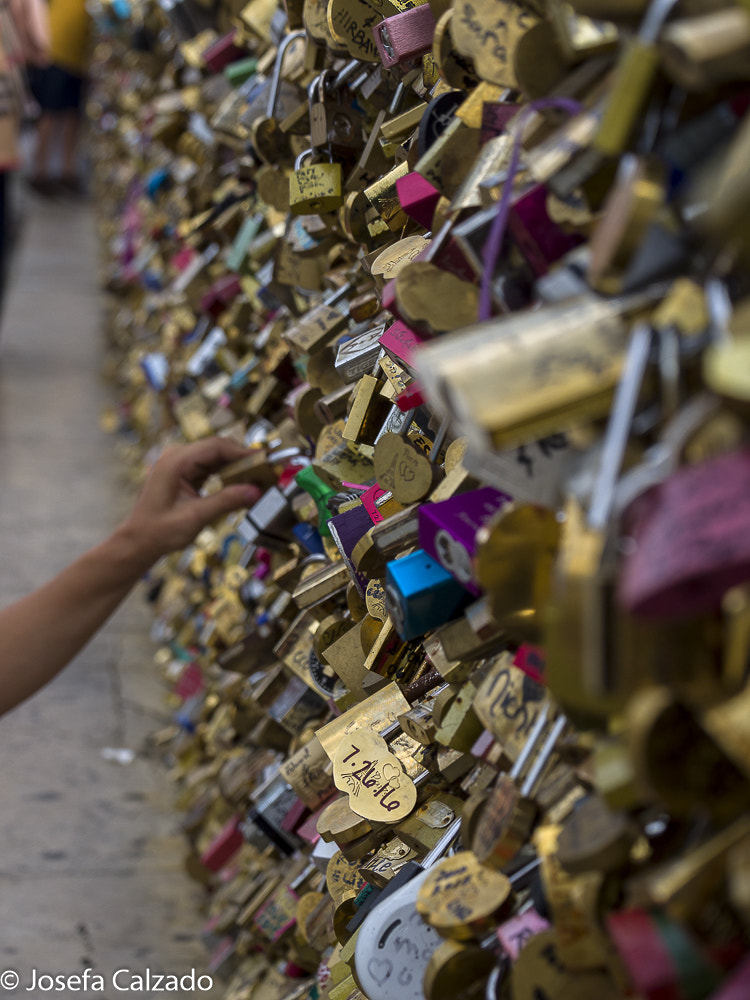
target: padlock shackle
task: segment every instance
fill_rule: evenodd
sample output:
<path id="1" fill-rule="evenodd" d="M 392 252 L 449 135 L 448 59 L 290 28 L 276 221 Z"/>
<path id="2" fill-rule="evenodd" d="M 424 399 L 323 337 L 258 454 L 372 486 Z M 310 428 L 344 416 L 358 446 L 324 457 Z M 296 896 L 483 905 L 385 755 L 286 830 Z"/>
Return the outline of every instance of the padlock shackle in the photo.
<path id="1" fill-rule="evenodd" d="M 306 158 L 314 156 L 314 150 L 310 148 L 301 152 L 296 159 L 294 165 L 294 170 L 297 171 L 301 169 Z"/>
<path id="2" fill-rule="evenodd" d="M 319 83 L 322 73 L 316 76 L 307 87 L 307 93 L 308 101 L 311 106 L 314 101 L 316 96 Z"/>
<path id="3" fill-rule="evenodd" d="M 567 724 L 567 718 L 561 715 L 556 720 L 529 772 L 520 791 L 522 798 L 526 798 L 531 795 L 545 767 L 558 740 L 562 734 Z"/>
<path id="4" fill-rule="evenodd" d="M 460 816 L 453 820 L 434 848 L 425 857 L 422 863 L 422 868 L 426 870 L 433 866 L 447 851 L 460 832 L 462 820 Z"/>
<path id="5" fill-rule="evenodd" d="M 361 60 L 353 59 L 344 66 L 336 76 L 331 89 L 335 90 L 347 83 L 351 78 L 363 64 Z"/>
<path id="6" fill-rule="evenodd" d="M 549 712 L 549 702 L 545 702 L 533 726 L 531 731 L 512 768 L 508 776 L 514 781 L 518 780 L 522 774 L 529 759 L 535 751 L 538 742 L 546 725 Z"/>
<path id="7" fill-rule="evenodd" d="M 607 531 L 611 520 L 612 508 L 616 487 L 647 366 L 649 362 L 653 333 L 651 328 L 646 322 L 637 324 L 632 334 L 623 372 L 616 391 L 605 436 L 600 468 L 595 482 L 587 519 L 589 527 L 597 531 Z"/>
<path id="8" fill-rule="evenodd" d="M 450 421 L 450 417 L 444 417 L 436 434 L 428 456 L 429 461 L 434 464 L 445 439 Z"/>
<path id="9" fill-rule="evenodd" d="M 648 7 L 638 32 L 638 37 L 641 41 L 651 44 L 655 43 L 662 28 L 678 1 L 679 0 L 652 0 Z"/>
<path id="10" fill-rule="evenodd" d="M 276 114 L 276 108 L 280 87 L 284 56 L 289 46 L 297 39 L 306 37 L 306 31 L 302 28 L 286 35 L 279 45 L 273 71 L 271 82 L 271 87 L 266 116 L 269 118 L 274 118 Z"/>

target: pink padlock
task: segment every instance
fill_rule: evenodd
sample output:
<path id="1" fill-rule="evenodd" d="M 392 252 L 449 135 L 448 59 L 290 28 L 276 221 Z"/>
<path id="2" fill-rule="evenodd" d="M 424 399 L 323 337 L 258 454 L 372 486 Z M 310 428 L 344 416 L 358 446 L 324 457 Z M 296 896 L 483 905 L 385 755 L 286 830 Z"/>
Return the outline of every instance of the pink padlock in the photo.
<path id="1" fill-rule="evenodd" d="M 198 255 L 196 251 L 191 247 L 187 246 L 183 246 L 170 260 L 170 267 L 178 272 L 183 273 Z"/>
<path id="2" fill-rule="evenodd" d="M 236 275 L 225 275 L 217 280 L 206 292 L 201 300 L 201 310 L 211 315 L 215 320 L 224 311 L 231 300 L 238 295 L 241 289 L 240 278 Z"/>
<path id="3" fill-rule="evenodd" d="M 536 682 L 541 685 L 545 685 L 546 657 L 544 650 L 540 647 L 525 643 L 518 648 L 513 660 L 513 665 L 524 671 L 530 677 Z"/>
<path id="4" fill-rule="evenodd" d="M 733 971 L 715 993 L 711 995 L 710 1000 L 746 1000 L 750 993 L 750 957 L 746 957 Z"/>
<path id="5" fill-rule="evenodd" d="M 271 572 L 272 557 L 269 550 L 258 546 L 254 554 L 256 565 L 253 575 L 253 579 L 264 580 Z"/>
<path id="6" fill-rule="evenodd" d="M 184 702 L 189 700 L 202 692 L 205 686 L 205 682 L 202 670 L 197 663 L 191 662 L 185 666 L 175 687 L 174 692 L 180 700 Z"/>
<path id="7" fill-rule="evenodd" d="M 649 617 L 679 617 L 717 610 L 726 590 L 750 579 L 750 450 L 742 450 L 696 465 L 683 468 L 662 483 L 638 497 L 626 512 L 624 522 L 625 533 L 630 537 L 632 549 L 623 559 L 618 591 L 619 601 L 629 613 Z"/>
<path id="8" fill-rule="evenodd" d="M 424 391 L 420 382 L 411 382 L 406 388 L 399 393 L 395 400 L 396 405 L 401 413 L 406 413 L 425 404 L 425 400 Z"/>
<path id="9" fill-rule="evenodd" d="M 519 104 L 492 102 L 483 102 L 480 138 L 482 145 L 491 139 L 504 134 L 507 130 L 508 125 L 521 108 Z"/>
<path id="10" fill-rule="evenodd" d="M 582 242 L 582 238 L 576 235 L 566 233 L 550 219 L 546 208 L 547 190 L 539 184 L 520 197 L 511 207 L 508 219 L 508 230 L 534 272 L 539 278 L 548 272 L 549 266 Z"/>
<path id="11" fill-rule="evenodd" d="M 289 833 L 293 833 L 299 828 L 309 815 L 310 811 L 300 799 L 296 799 L 285 816 L 281 823 L 282 830 Z"/>
<path id="12" fill-rule="evenodd" d="M 214 838 L 201 856 L 201 862 L 210 872 L 218 872 L 239 850 L 244 842 L 240 827 L 243 818 L 235 815 Z"/>
<path id="13" fill-rule="evenodd" d="M 319 841 L 320 835 L 317 830 L 317 824 L 318 820 L 331 801 L 329 797 L 322 803 L 315 812 L 311 813 L 296 830 L 296 834 L 307 843 L 313 846 Z"/>
<path id="14" fill-rule="evenodd" d="M 424 342 L 422 338 L 403 322 L 399 320 L 394 323 L 379 337 L 380 346 L 399 362 L 408 366 L 413 363 L 415 350 Z"/>
<path id="15" fill-rule="evenodd" d="M 383 66 L 389 68 L 401 63 L 407 63 L 422 56 L 431 51 L 436 23 L 429 2 L 385 19 L 373 28 L 373 35 Z"/>
<path id="16" fill-rule="evenodd" d="M 504 949 L 513 961 L 517 959 L 520 952 L 529 939 L 549 928 L 549 924 L 535 909 L 531 908 L 513 917 L 498 927 L 497 936 Z"/>
<path id="17" fill-rule="evenodd" d="M 397 192 L 401 206 L 408 216 L 427 230 L 431 229 L 434 212 L 441 195 L 439 191 L 428 181 L 419 174 L 412 171 L 404 176 L 397 179 L 396 184 Z"/>
<path id="18" fill-rule="evenodd" d="M 382 489 L 377 483 L 361 495 L 360 500 L 364 508 L 367 512 L 373 524 L 378 523 L 384 519 L 383 515 L 377 506 L 377 500 L 386 495 L 387 491 Z"/>
<path id="19" fill-rule="evenodd" d="M 476 272 L 452 234 L 452 223 L 448 222 L 434 235 L 428 247 L 419 254 L 415 260 L 429 262 L 463 280 L 475 283 L 477 279 Z"/>

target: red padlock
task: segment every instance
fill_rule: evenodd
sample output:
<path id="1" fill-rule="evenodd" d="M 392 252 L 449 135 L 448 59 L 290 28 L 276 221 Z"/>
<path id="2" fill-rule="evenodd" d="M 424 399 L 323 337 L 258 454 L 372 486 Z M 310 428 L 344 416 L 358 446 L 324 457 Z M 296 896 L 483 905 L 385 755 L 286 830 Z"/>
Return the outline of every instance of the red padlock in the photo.
<path id="1" fill-rule="evenodd" d="M 219 73 L 228 65 L 244 57 L 248 54 L 246 50 L 236 44 L 236 32 L 232 30 L 208 46 L 201 56 L 207 68 L 214 73 Z"/>

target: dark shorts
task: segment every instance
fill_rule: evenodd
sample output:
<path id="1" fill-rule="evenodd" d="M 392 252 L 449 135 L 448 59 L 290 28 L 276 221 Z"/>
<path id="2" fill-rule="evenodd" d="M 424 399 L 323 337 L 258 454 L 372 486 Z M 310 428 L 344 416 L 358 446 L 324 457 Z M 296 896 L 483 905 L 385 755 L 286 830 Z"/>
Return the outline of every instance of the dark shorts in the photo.
<path id="1" fill-rule="evenodd" d="M 29 68 L 29 84 L 33 95 L 43 111 L 50 112 L 59 112 L 71 110 L 80 110 L 82 106 L 84 79 L 57 65 L 50 66 Z"/>

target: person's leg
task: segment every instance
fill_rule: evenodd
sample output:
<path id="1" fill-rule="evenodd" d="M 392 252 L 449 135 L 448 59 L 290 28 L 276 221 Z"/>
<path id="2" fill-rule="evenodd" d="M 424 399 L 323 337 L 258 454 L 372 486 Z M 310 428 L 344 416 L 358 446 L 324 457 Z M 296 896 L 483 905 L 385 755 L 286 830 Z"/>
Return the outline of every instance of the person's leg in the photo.
<path id="1" fill-rule="evenodd" d="M 64 71 L 64 84 L 61 88 L 61 101 L 63 108 L 61 117 L 62 127 L 62 166 L 61 183 L 63 188 L 71 193 L 83 194 L 83 186 L 79 172 L 79 142 L 82 128 L 83 88 L 83 78 Z"/>
<path id="2" fill-rule="evenodd" d="M 67 179 L 78 178 L 78 147 L 81 123 L 78 109 L 66 109 L 62 115 L 62 176 Z"/>
<path id="3" fill-rule="evenodd" d="M 6 171 L 0 171 L 0 325 L 2 321 L 2 316 L 9 263 L 9 259 L 12 243 L 11 222 L 8 203 L 8 175 Z"/>
<path id="4" fill-rule="evenodd" d="M 52 112 L 44 111 L 40 116 L 37 126 L 37 138 L 34 159 L 33 179 L 39 182 L 50 181 L 50 167 L 51 155 L 56 123 L 56 117 Z"/>
<path id="5" fill-rule="evenodd" d="M 33 69 L 29 75 L 32 93 L 42 110 L 37 125 L 36 144 L 34 150 L 29 181 L 32 188 L 41 194 L 53 194 L 55 186 L 51 176 L 52 156 L 59 124 L 59 95 L 60 91 L 57 68 L 53 65 Z"/>

